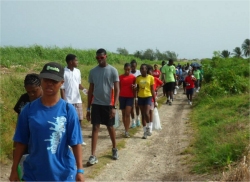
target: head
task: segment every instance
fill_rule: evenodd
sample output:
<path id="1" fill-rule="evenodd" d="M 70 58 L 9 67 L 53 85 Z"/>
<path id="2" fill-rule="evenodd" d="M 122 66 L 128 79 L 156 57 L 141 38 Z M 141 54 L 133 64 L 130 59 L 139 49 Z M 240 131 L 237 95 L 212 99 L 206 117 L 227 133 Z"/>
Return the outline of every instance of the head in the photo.
<path id="1" fill-rule="evenodd" d="M 24 81 L 24 86 L 27 93 L 29 97 L 29 100 L 32 101 L 42 96 L 43 90 L 42 92 L 41 81 L 38 74 L 33 73 L 31 74 L 27 74 Z"/>
<path id="2" fill-rule="evenodd" d="M 131 71 L 131 64 L 129 63 L 125 63 L 124 66 L 124 73 L 125 75 L 129 75 Z"/>
<path id="3" fill-rule="evenodd" d="M 58 63 L 54 62 L 50 62 L 46 64 L 45 64 L 41 72 L 40 71 L 41 84 L 43 91 L 43 96 L 57 96 L 58 92 L 60 88 L 64 82 L 64 68 Z"/>
<path id="4" fill-rule="evenodd" d="M 147 74 L 147 68 L 148 70 L 147 64 L 142 64 L 140 67 L 140 69 L 141 75 L 145 77 Z"/>
<path id="5" fill-rule="evenodd" d="M 164 62 L 163 60 L 161 65 L 164 66 L 166 64 L 165 60 Z"/>
<path id="6" fill-rule="evenodd" d="M 77 67 L 78 63 L 78 61 L 76 55 L 72 54 L 68 54 L 66 57 L 66 62 L 69 68 L 70 67 Z"/>
<path id="7" fill-rule="evenodd" d="M 153 71 L 153 67 L 151 65 L 147 65 L 147 74 L 152 75 Z"/>
<path id="8" fill-rule="evenodd" d="M 133 73 L 136 72 L 137 63 L 136 60 L 131 60 L 130 65 L 131 63 L 131 70 Z"/>
<path id="9" fill-rule="evenodd" d="M 190 76 L 192 75 L 192 71 L 189 70 L 188 73 L 189 77 Z"/>
<path id="10" fill-rule="evenodd" d="M 173 59 L 169 59 L 168 64 L 169 65 L 173 65 L 173 61 L 174 63 Z"/>
<path id="11" fill-rule="evenodd" d="M 96 52 L 96 58 L 100 67 L 105 67 L 107 64 L 106 60 L 107 58 L 107 54 L 105 49 L 101 48 L 102 49 L 98 49 Z"/>
<path id="12" fill-rule="evenodd" d="M 156 64 L 154 64 L 154 69 L 157 70 L 158 70 L 158 65 Z"/>

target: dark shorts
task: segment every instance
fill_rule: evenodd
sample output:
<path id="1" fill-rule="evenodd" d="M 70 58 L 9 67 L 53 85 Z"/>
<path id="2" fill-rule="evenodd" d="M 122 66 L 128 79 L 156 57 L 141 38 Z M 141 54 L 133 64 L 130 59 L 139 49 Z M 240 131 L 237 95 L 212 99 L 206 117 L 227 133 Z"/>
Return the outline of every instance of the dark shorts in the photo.
<path id="1" fill-rule="evenodd" d="M 133 98 L 129 97 L 119 97 L 120 110 L 121 109 L 122 110 L 126 108 L 126 106 L 130 106 L 133 107 L 134 103 L 134 98 L 132 97 Z"/>
<path id="2" fill-rule="evenodd" d="M 146 97 L 144 98 L 138 97 L 138 105 L 140 106 L 151 105 L 152 101 L 152 97 Z"/>
<path id="3" fill-rule="evenodd" d="M 177 83 L 173 82 L 168 82 L 164 84 L 165 91 L 174 91 L 175 87 L 175 84 Z"/>
<path id="4" fill-rule="evenodd" d="M 192 88 L 190 89 L 186 89 L 186 94 L 189 95 L 193 95 L 194 89 Z"/>
<path id="5" fill-rule="evenodd" d="M 183 81 L 183 87 L 186 87 L 186 83 L 187 82 Z"/>
<path id="6" fill-rule="evenodd" d="M 108 126 L 113 126 L 115 123 L 115 118 L 110 119 L 110 113 L 112 109 L 112 106 L 107 106 L 92 104 L 91 111 L 91 124 L 100 124 Z"/>

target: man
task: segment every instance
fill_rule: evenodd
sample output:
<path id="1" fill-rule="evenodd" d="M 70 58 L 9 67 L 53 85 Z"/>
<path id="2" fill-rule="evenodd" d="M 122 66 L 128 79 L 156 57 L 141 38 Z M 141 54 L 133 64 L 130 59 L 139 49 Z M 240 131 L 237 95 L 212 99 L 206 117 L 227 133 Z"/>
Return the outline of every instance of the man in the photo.
<path id="1" fill-rule="evenodd" d="M 66 57 L 67 68 L 66 66 L 64 69 L 64 83 L 61 88 L 61 90 L 60 88 L 62 100 L 63 99 L 67 102 L 72 104 L 75 108 L 77 112 L 80 124 L 81 126 L 81 121 L 83 120 L 83 116 L 82 101 L 79 89 L 83 91 L 85 89 L 84 88 L 81 83 L 81 73 L 79 69 L 77 69 L 78 64 L 78 60 L 75 54 L 68 54 Z M 82 145 L 86 145 L 87 144 L 83 141 Z"/>
<path id="2" fill-rule="evenodd" d="M 163 66 L 162 68 L 162 72 L 164 84 L 164 89 L 166 90 L 167 100 L 166 104 L 172 105 L 173 97 L 173 92 L 175 88 L 176 85 L 178 85 L 177 81 L 176 74 L 175 66 L 173 66 L 173 61 L 174 60 L 170 59 L 168 64 Z"/>
<path id="3" fill-rule="evenodd" d="M 119 92 L 119 77 L 117 69 L 107 63 L 107 55 L 105 49 L 98 49 L 96 53 L 96 58 L 98 62 L 98 66 L 97 66 L 90 71 L 89 78 L 88 104 L 87 109 L 87 113 L 86 117 L 89 122 L 91 119 L 92 129 L 91 157 L 90 155 L 87 165 L 93 165 L 99 162 L 95 154 L 98 136 L 98 132 L 101 124 L 106 125 L 112 142 L 112 157 L 114 160 L 118 160 L 118 151 L 116 147 L 116 141 L 115 137 L 116 137 L 115 131 L 113 126 L 115 122 L 115 116 L 118 102 Z"/>

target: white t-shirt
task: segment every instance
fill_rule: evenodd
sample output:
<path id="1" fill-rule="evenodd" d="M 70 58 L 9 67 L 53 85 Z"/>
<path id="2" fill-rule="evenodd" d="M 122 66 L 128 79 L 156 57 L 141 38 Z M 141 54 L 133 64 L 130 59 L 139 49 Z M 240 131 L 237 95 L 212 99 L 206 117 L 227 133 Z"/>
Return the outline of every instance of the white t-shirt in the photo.
<path id="1" fill-rule="evenodd" d="M 65 89 L 65 100 L 69 103 L 74 104 L 78 103 L 82 103 L 81 97 L 79 89 L 79 84 L 81 84 L 81 74 L 79 69 L 75 68 L 74 67 L 73 71 L 72 71 L 66 67 L 64 69 L 64 83 L 61 87 L 61 89 Z"/>
<path id="2" fill-rule="evenodd" d="M 136 70 L 136 72 L 134 73 L 131 72 L 131 74 L 132 74 L 136 77 L 140 75 L 141 75 L 140 70 Z"/>

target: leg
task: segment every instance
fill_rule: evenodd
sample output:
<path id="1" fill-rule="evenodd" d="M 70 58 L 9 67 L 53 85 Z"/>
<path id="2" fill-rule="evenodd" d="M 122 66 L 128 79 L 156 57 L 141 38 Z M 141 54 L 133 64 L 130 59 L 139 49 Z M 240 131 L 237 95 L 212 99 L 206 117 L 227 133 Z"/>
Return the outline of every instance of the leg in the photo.
<path id="1" fill-rule="evenodd" d="M 116 148 L 116 135 L 115 130 L 113 126 L 107 126 L 107 127 L 110 137 L 112 143 L 112 147 L 115 148 Z"/>
<path id="2" fill-rule="evenodd" d="M 128 132 L 130 123 L 130 115 L 132 107 L 130 106 L 126 106 L 125 110 L 124 111 L 124 123 L 125 131 Z"/>
<path id="3" fill-rule="evenodd" d="M 100 128 L 100 124 L 93 124 L 92 127 L 92 136 L 91 149 L 91 153 L 94 157 L 95 155 L 97 142 L 99 129 Z"/>

